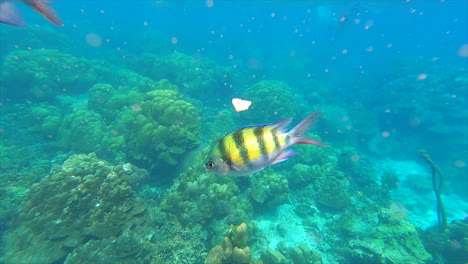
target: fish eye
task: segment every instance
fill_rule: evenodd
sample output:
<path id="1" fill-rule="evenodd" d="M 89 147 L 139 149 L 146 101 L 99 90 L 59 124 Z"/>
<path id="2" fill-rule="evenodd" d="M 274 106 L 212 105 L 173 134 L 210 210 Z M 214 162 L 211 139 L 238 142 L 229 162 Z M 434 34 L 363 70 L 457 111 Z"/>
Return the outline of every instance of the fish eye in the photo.
<path id="1" fill-rule="evenodd" d="M 215 163 L 211 161 L 209 161 L 205 164 L 205 168 L 208 169 L 210 169 L 214 167 L 215 165 Z"/>

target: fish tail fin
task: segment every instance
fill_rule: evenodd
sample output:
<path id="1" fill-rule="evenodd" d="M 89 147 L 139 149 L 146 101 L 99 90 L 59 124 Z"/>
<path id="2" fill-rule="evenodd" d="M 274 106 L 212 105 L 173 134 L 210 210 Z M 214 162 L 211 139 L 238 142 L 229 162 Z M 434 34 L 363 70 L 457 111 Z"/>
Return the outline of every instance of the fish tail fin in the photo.
<path id="1" fill-rule="evenodd" d="M 29 6 L 48 20 L 52 23 L 60 27 L 62 26 L 62 23 L 60 18 L 56 11 L 49 4 L 50 0 L 31 0 L 27 2 L 28 7 Z"/>
<path id="2" fill-rule="evenodd" d="M 0 2 L 0 22 L 3 23 L 14 26 L 26 26 L 26 24 L 21 14 L 17 8 L 12 4 L 7 2 Z"/>
<path id="3" fill-rule="evenodd" d="M 318 119 L 320 115 L 320 111 L 319 110 L 314 112 L 308 116 L 292 129 L 288 132 L 293 140 L 294 144 L 309 144 L 321 146 L 326 146 L 325 144 L 319 141 L 306 137 L 304 134 L 313 127 L 318 120 Z"/>

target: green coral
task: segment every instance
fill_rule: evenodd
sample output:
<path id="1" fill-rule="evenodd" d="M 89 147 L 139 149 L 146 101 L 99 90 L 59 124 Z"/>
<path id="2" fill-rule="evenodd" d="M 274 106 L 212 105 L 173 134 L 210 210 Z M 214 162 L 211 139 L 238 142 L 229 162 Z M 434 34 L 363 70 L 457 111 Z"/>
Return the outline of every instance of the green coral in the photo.
<path id="1" fill-rule="evenodd" d="M 15 85 L 14 94 L 12 89 L 5 89 L 6 96 L 24 100 L 25 99 L 43 101 L 52 101 L 62 94 L 76 94 L 83 93 L 94 84 L 98 82 L 103 82 L 111 84 L 115 86 L 119 89 L 132 90 L 143 92 L 147 92 L 157 88 L 154 81 L 147 77 L 142 76 L 130 70 L 121 68 L 105 62 L 90 60 L 83 58 L 79 58 L 69 54 L 53 49 L 33 49 L 31 50 L 16 50 L 8 53 L 3 64 L 3 69 L 0 76 L 5 85 L 11 84 Z"/>
<path id="2" fill-rule="evenodd" d="M 58 133 L 60 146 L 66 149 L 72 149 L 76 151 L 88 153 L 87 152 L 99 151 L 101 148 L 101 141 L 106 132 L 106 126 L 100 115 L 94 112 L 85 110 L 79 110 L 70 114 L 64 118 Z"/>
<path id="3" fill-rule="evenodd" d="M 442 233 L 437 226 L 435 226 L 421 232 L 425 248 L 429 252 L 434 256 L 434 261 L 458 264 L 464 264 L 468 258 L 468 217 L 462 220 L 453 220 Z"/>
<path id="4" fill-rule="evenodd" d="M 11 224 L 3 237 L 5 263 L 85 263 L 89 262 L 114 263 L 169 263 L 180 262 L 200 264 L 206 254 L 203 241 L 207 240 L 205 232 L 197 227 L 187 229 L 170 220 L 166 214 L 160 211 L 158 207 L 146 203 L 133 189 L 132 185 L 137 186 L 147 180 L 148 173 L 131 164 L 111 166 L 108 162 L 98 159 L 94 153 L 87 155 L 74 155 L 59 166 L 55 166 L 48 175 L 39 182 L 33 185 L 19 211 L 19 215 Z"/>
<path id="5" fill-rule="evenodd" d="M 267 80 L 259 82 L 248 88 L 242 93 L 242 97 L 253 102 L 250 110 L 241 113 L 241 116 L 251 123 L 256 123 L 260 124 L 279 121 L 284 118 L 295 117 L 301 117 L 308 111 L 303 100 L 295 94 L 291 87 L 285 82 L 279 81 Z"/>
<path id="6" fill-rule="evenodd" d="M 200 173 L 200 167 L 190 167 L 177 178 L 175 183 L 168 191 L 161 204 L 163 211 L 167 212 L 173 215 L 184 225 L 192 226 L 197 225 L 204 225 L 214 228 L 215 221 L 225 221 L 229 224 L 239 224 L 249 219 L 252 215 L 252 206 L 244 195 L 238 195 L 239 189 L 235 182 L 235 178 L 217 176 L 210 173 Z M 206 148 L 193 159 L 193 164 L 204 164 L 204 159 L 207 155 L 208 148 Z"/>
<path id="7" fill-rule="evenodd" d="M 75 57 L 57 50 L 49 49 L 35 49 L 31 50 L 18 50 L 11 52 L 6 56 L 1 77 L 7 83 L 15 83 L 16 88 L 15 93 L 22 94 L 30 99 L 39 100 L 51 100 L 58 94 L 71 91 L 77 92 L 84 86 L 90 85 L 97 80 L 97 75 L 92 69 L 92 64 L 85 59 Z"/>
<path id="8" fill-rule="evenodd" d="M 213 101 L 219 99 L 219 96 L 231 92 L 230 84 L 237 83 L 237 74 L 229 68 L 221 66 L 206 58 L 190 56 L 182 53 L 173 53 L 166 56 L 159 56 L 147 54 L 132 61 L 129 65 L 136 71 L 155 80 L 166 79 L 180 86 L 183 93 L 196 98 L 202 97 L 206 100 Z M 206 93 L 210 95 L 205 97 Z"/>
<path id="9" fill-rule="evenodd" d="M 292 172 L 288 178 L 290 182 L 305 189 L 301 191 L 306 197 L 311 195 L 307 193 L 313 192 L 313 196 L 318 204 L 329 208 L 342 210 L 348 207 L 351 203 L 351 198 L 348 191 L 350 182 L 344 177 L 344 173 L 336 169 L 336 163 L 327 163 L 322 165 L 316 164 L 311 166 L 299 163 L 293 166 Z M 305 188 L 309 186 L 313 189 Z"/>
<path id="10" fill-rule="evenodd" d="M 120 150 L 126 153 L 129 158 L 143 162 L 153 169 L 159 167 L 175 166 L 181 157 L 189 151 L 194 149 L 199 144 L 200 130 L 199 111 L 195 106 L 184 100 L 181 94 L 172 90 L 155 90 L 144 94 L 143 98 L 137 106 L 124 106 L 116 116 L 110 123 L 107 135 L 104 140 L 104 145 L 111 151 Z M 163 83 L 171 84 L 164 80 Z"/>
<path id="11" fill-rule="evenodd" d="M 361 215 L 353 214 L 347 214 L 340 217 L 345 218 L 334 223 L 330 228 L 339 228 L 345 231 L 342 236 L 345 240 L 350 250 L 346 250 L 346 247 L 341 248 L 342 253 L 346 259 L 358 263 L 397 263 L 420 264 L 425 263 L 431 259 L 431 255 L 426 252 L 415 228 L 407 219 L 395 215 L 388 209 L 382 208 L 377 212 L 362 212 Z"/>
<path id="12" fill-rule="evenodd" d="M 23 121 L 27 123 L 27 131 L 33 134 L 40 134 L 44 138 L 51 140 L 56 138 L 59 127 L 62 121 L 62 115 L 60 109 L 57 107 L 49 105 L 39 105 L 31 107 L 24 117 Z"/>
<path id="13" fill-rule="evenodd" d="M 7 263 L 16 263 L 29 262 L 32 258 L 36 261 L 51 263 L 66 257 L 69 250 L 87 242 L 91 236 L 94 239 L 102 239 L 120 235 L 122 231 L 126 230 L 132 226 L 144 223 L 146 212 L 144 201 L 139 198 L 129 185 L 121 180 L 123 171 L 117 172 L 107 162 L 97 159 L 93 153 L 88 155 L 74 155 L 61 166 L 54 167 L 50 174 L 32 187 L 29 193 L 27 200 L 20 209 L 18 218 L 7 233 L 6 238 Z"/>
<path id="14" fill-rule="evenodd" d="M 217 245 L 210 250 L 205 261 L 205 264 L 248 264 L 252 259 L 250 247 L 247 246 L 247 226 L 244 222 L 237 226 L 231 226 L 224 238 L 221 244 Z"/>
<path id="15" fill-rule="evenodd" d="M 268 207 L 275 207 L 282 204 L 288 202 L 288 198 L 289 192 L 287 179 L 282 175 L 274 172 L 270 169 L 266 169 L 255 174 L 251 176 L 251 186 L 249 190 L 249 194 L 255 202 L 263 206 Z"/>

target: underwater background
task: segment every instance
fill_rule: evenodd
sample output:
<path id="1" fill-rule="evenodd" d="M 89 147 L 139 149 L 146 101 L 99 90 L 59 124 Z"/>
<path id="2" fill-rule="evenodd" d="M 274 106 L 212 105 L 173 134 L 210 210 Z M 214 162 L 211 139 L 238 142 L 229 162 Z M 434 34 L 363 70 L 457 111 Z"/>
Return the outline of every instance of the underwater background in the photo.
<path id="1" fill-rule="evenodd" d="M 0 23 L 0 207 L 1 263 L 231 263 L 282 264 L 383 263 L 445 263 L 464 264 L 468 262 L 468 1 L 214 1 L 81 1 L 63 0 L 50 3 L 62 18 L 63 28 L 53 25 L 22 3 L 16 3 L 28 25 L 20 28 Z M 321 117 L 309 135 L 325 143 L 328 147 L 301 145 L 292 147 L 299 155 L 246 177 L 219 176 L 203 170 L 213 143 L 239 127 L 270 123 L 292 116 L 294 125 L 314 111 L 321 110 Z M 249 110 L 237 113 L 230 102 L 235 97 L 253 102 Z"/>

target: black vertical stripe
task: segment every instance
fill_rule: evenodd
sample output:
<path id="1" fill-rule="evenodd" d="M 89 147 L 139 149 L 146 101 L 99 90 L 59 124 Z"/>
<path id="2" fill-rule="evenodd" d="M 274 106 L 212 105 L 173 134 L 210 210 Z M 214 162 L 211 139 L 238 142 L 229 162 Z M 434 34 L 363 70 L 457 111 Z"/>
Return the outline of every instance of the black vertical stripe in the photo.
<path id="1" fill-rule="evenodd" d="M 239 129 L 233 133 L 233 137 L 237 150 L 238 150 L 243 161 L 243 165 L 247 165 L 249 161 L 248 153 L 245 145 L 245 141 L 243 133 L 244 129 Z"/>
<path id="2" fill-rule="evenodd" d="M 256 138 L 260 151 L 262 155 L 263 159 L 268 159 L 268 155 L 264 138 L 264 127 L 260 126 L 254 129 L 254 134 Z"/>
<path id="3" fill-rule="evenodd" d="M 273 129 L 272 132 L 272 134 L 275 146 L 275 149 L 279 149 L 280 147 L 280 143 L 277 136 L 278 132 L 277 134 L 277 129 Z"/>
<path id="4" fill-rule="evenodd" d="M 285 145 L 288 145 L 289 143 L 291 138 L 290 137 L 288 133 L 285 138 Z"/>
<path id="5" fill-rule="evenodd" d="M 227 137 L 225 137 L 218 141 L 218 150 L 220 154 L 222 160 L 230 167 L 232 166 L 232 160 L 231 160 L 229 152 L 227 150 L 226 146 L 226 142 L 225 138 Z"/>

